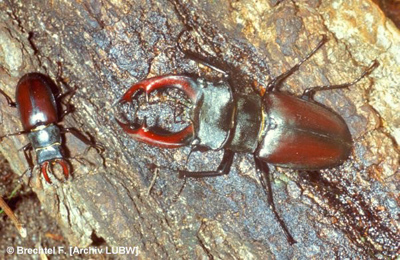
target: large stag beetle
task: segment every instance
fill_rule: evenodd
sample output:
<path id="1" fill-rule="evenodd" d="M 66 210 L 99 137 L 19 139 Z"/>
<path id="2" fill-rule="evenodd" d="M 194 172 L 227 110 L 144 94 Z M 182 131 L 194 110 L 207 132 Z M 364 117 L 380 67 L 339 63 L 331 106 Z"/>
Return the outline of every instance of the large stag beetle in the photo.
<path id="1" fill-rule="evenodd" d="M 189 98 L 193 102 L 194 106 L 190 125 L 178 132 L 166 134 L 159 131 L 155 128 L 149 128 L 144 124 L 117 121 L 124 131 L 137 141 L 164 148 L 175 148 L 189 145 L 214 150 L 224 149 L 223 158 L 218 168 L 214 171 L 203 171 L 199 172 L 179 171 L 179 177 L 209 177 L 229 174 L 235 153 L 253 153 L 258 175 L 268 197 L 269 202 L 276 217 L 286 234 L 288 242 L 292 244 L 296 242 L 289 232 L 285 224 L 276 212 L 272 195 L 268 164 L 294 169 L 311 170 L 316 170 L 334 167 L 343 163 L 348 157 L 352 148 L 352 137 L 344 120 L 336 113 L 313 100 L 313 96 L 316 91 L 347 88 L 355 84 L 375 69 L 379 65 L 376 61 L 363 72 L 361 76 L 350 83 L 310 88 L 305 91 L 302 97 L 297 97 L 291 94 L 279 91 L 282 82 L 295 71 L 319 49 L 327 42 L 325 36 L 314 49 L 302 60 L 291 69 L 271 81 L 267 87 L 263 97 L 256 93 L 248 94 L 233 93 L 230 84 L 226 81 L 216 83 L 199 78 L 195 78 L 182 75 L 168 75 L 149 78 L 133 85 L 120 99 L 120 103 L 131 102 L 138 91 L 144 91 L 147 97 L 153 91 L 168 88 L 176 88 L 182 90 Z"/>

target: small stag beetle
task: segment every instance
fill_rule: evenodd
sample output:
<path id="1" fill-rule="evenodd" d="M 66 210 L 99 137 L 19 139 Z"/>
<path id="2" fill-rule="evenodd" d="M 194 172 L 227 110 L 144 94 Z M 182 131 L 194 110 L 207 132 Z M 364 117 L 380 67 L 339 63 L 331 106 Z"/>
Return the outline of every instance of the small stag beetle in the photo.
<path id="1" fill-rule="evenodd" d="M 70 172 L 68 162 L 66 161 L 63 153 L 61 133 L 70 132 L 83 142 L 88 145 L 97 149 L 101 149 L 101 146 L 95 144 L 73 128 L 64 128 L 56 124 L 70 111 L 66 110 L 59 116 L 57 107 L 58 103 L 64 95 L 59 94 L 56 98 L 53 93 L 54 83 L 46 76 L 39 73 L 30 73 L 23 76 L 18 83 L 16 90 L 16 102 L 13 102 L 11 98 L 1 89 L 0 92 L 6 99 L 9 106 L 18 108 L 23 129 L 24 130 L 19 132 L 0 136 L 0 141 L 5 137 L 23 134 L 27 134 L 30 141 L 30 143 L 23 148 L 25 156 L 29 164 L 30 170 L 32 172 L 33 165 L 30 152 L 33 148 L 36 152 L 37 162 L 45 179 L 48 183 L 52 183 L 49 177 L 49 173 L 54 175 L 52 171 L 53 164 L 57 164 L 61 166 L 65 179 L 68 179 Z"/>
<path id="2" fill-rule="evenodd" d="M 324 45 L 327 40 L 325 36 L 314 49 L 302 60 L 288 71 L 274 79 L 269 83 L 263 96 L 256 93 L 248 94 L 233 93 L 231 86 L 227 81 L 216 83 L 207 81 L 201 78 L 196 78 L 180 75 L 169 75 L 150 78 L 133 85 L 120 99 L 120 103 L 131 102 L 135 94 L 139 91 L 144 91 L 147 97 L 152 91 L 168 88 L 177 88 L 183 91 L 194 104 L 192 123 L 178 133 L 163 134 L 155 129 L 148 129 L 145 125 L 126 123 L 116 120 L 122 129 L 134 139 L 148 144 L 165 148 L 173 148 L 190 145 L 211 150 L 217 150 L 224 149 L 223 158 L 218 168 L 214 171 L 191 172 L 187 171 L 179 171 L 179 177 L 193 177 L 198 178 L 224 175 L 229 173 L 236 152 L 253 153 L 258 176 L 261 183 L 268 196 L 268 201 L 276 217 L 284 231 L 290 244 L 296 243 L 285 224 L 277 213 L 274 205 L 268 164 L 300 170 L 316 170 L 334 167 L 343 163 L 349 156 L 352 146 L 352 140 L 350 132 L 344 120 L 335 112 L 312 100 L 316 91 L 345 88 L 354 85 L 379 65 L 376 61 L 358 78 L 350 83 L 338 85 L 316 87 L 307 89 L 301 98 L 279 91 L 283 81 L 294 72 L 320 48 Z"/>

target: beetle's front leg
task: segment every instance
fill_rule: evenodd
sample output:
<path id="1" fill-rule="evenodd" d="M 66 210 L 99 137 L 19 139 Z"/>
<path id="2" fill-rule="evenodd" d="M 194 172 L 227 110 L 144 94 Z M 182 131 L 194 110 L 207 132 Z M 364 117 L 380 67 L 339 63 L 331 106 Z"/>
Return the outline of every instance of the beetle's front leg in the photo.
<path id="1" fill-rule="evenodd" d="M 256 156 L 254 156 L 254 158 L 256 166 L 256 171 L 262 185 L 266 194 L 268 199 L 268 203 L 270 206 L 275 216 L 283 230 L 286 236 L 289 243 L 289 244 L 293 245 L 296 241 L 292 236 L 288 230 L 288 229 L 285 223 L 277 213 L 273 199 L 272 187 L 269 173 L 270 173 L 268 165 L 263 161 Z"/>
<path id="2" fill-rule="evenodd" d="M 33 169 L 35 168 L 33 160 L 32 153 L 33 148 L 31 143 L 28 143 L 28 144 L 22 147 L 21 150 L 23 150 L 24 156 L 26 160 L 28 163 L 28 172 L 29 170 L 28 179 L 28 186 L 29 184 L 33 174 Z M 22 174 L 21 178 L 23 176 Z"/>
<path id="3" fill-rule="evenodd" d="M 194 178 L 213 177 L 229 174 L 231 166 L 233 162 L 234 154 L 235 153 L 229 150 L 225 150 L 224 153 L 222 160 L 216 171 L 205 171 L 197 172 L 183 171 L 179 170 L 179 178 L 183 178 L 190 177 Z"/>
<path id="4" fill-rule="evenodd" d="M 5 138 L 7 137 L 20 135 L 29 133 L 26 131 L 20 131 L 18 132 L 9 134 L 3 135 L 5 136 L 0 136 L 0 142 Z"/>
<path id="5" fill-rule="evenodd" d="M 34 166 L 33 160 L 32 153 L 33 148 L 31 143 L 28 143 L 28 144 L 24 146 L 21 148 L 19 149 L 23 150 L 24 155 L 26 160 L 27 161 L 29 166 L 29 169 L 31 172 Z"/>

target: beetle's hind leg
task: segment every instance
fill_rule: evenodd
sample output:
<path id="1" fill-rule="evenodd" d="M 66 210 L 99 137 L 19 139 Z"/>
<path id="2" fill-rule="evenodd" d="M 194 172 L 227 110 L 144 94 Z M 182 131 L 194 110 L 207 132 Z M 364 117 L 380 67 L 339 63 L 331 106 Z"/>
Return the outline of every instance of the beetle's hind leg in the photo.
<path id="1" fill-rule="evenodd" d="M 336 89 L 344 89 L 354 85 L 367 76 L 371 73 L 373 72 L 373 70 L 379 66 L 379 62 L 375 59 L 370 66 L 366 69 L 363 72 L 360 76 L 351 82 L 335 85 L 318 86 L 305 89 L 302 95 L 302 98 L 308 100 L 312 100 L 316 92 L 319 91 L 329 90 Z"/>
<path id="2" fill-rule="evenodd" d="M 277 213 L 273 199 L 272 187 L 270 177 L 270 173 L 268 165 L 263 161 L 256 156 L 254 156 L 254 158 L 256 166 L 256 171 L 262 185 L 266 194 L 268 199 L 268 203 L 270 206 L 275 216 L 283 230 L 287 238 L 287 241 L 292 245 L 297 242 L 296 241 L 290 233 L 285 223 Z"/>
<path id="3" fill-rule="evenodd" d="M 191 172 L 189 171 L 179 171 L 179 178 L 183 178 L 190 177 L 194 178 L 213 177 L 229 174 L 231 166 L 233 162 L 234 154 L 235 153 L 229 150 L 225 150 L 224 153 L 222 160 L 220 164 L 217 169 L 218 170 L 212 171 Z"/>
<path id="4" fill-rule="evenodd" d="M 16 107 L 16 103 L 12 100 L 10 96 L 7 95 L 4 91 L 0 89 L 0 94 L 4 96 L 8 104 L 8 106 L 12 107 Z"/>

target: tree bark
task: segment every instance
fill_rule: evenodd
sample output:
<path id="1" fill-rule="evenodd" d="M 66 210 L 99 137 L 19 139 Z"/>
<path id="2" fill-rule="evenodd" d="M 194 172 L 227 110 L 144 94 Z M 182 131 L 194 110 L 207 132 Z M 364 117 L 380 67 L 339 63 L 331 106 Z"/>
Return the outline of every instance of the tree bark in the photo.
<path id="1" fill-rule="evenodd" d="M 0 2 L 0 88 L 13 97 L 17 82 L 25 73 L 37 71 L 50 76 L 64 91 L 75 86 L 78 90 L 70 101 L 76 109 L 63 120 L 63 126 L 77 128 L 87 133 L 107 148 L 103 155 L 106 163 L 103 167 L 101 155 L 92 149 L 85 155 L 86 146 L 73 136 L 65 135 L 65 144 L 73 169 L 73 180 L 47 185 L 36 169 L 30 183 L 48 214 L 55 218 L 72 246 L 87 247 L 97 238 L 102 238 L 111 246 L 138 246 L 142 258 L 251 258 L 358 258 L 399 255 L 399 168 L 400 114 L 398 85 L 400 81 L 399 32 L 392 23 L 385 18 L 376 5 L 369 1 L 281 1 L 278 5 L 272 1 L 194 1 L 174 0 L 122 1 L 102 0 L 30 2 L 9 0 Z M 299 96 L 307 87 L 338 84 L 355 80 L 375 58 L 381 65 L 349 90 L 324 91 L 314 96 L 317 101 L 338 112 L 348 124 L 354 140 L 354 147 L 351 158 L 340 167 L 319 172 L 295 172 L 289 169 L 273 168 L 273 189 L 276 206 L 298 243 L 290 247 L 267 203 L 267 199 L 256 177 L 252 155 L 237 154 L 229 176 L 188 181 L 180 194 L 184 181 L 178 179 L 178 169 L 216 169 L 222 152 L 194 153 L 187 164 L 190 147 L 175 149 L 161 149 L 131 140 L 115 123 L 117 108 L 113 104 L 133 84 L 148 77 L 174 73 L 198 73 L 198 64 L 186 58 L 181 49 L 200 54 L 232 74 L 237 81 L 249 84 L 232 86 L 237 92 L 262 91 L 269 81 L 289 69 L 312 50 L 325 34 L 330 40 L 293 75 L 286 80 L 284 90 Z M 3 139 L 0 149 L 20 176 L 27 170 L 27 163 L 20 148 L 28 142 L 25 135 Z M 8 106 L 4 98 L 0 97 L 1 135 L 21 130 L 18 112 Z M 154 186 L 152 180 L 157 171 Z"/>

